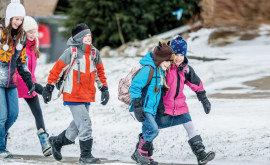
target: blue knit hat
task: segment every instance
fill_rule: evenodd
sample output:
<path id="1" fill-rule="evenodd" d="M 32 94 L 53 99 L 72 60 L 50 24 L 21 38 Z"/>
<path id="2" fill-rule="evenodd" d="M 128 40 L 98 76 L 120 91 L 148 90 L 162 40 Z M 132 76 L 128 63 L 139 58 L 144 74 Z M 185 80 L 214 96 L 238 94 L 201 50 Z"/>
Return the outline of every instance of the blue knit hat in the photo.
<path id="1" fill-rule="evenodd" d="M 179 36 L 177 37 L 171 41 L 171 46 L 174 51 L 175 54 L 184 54 L 182 55 L 186 56 L 187 48 L 187 44 L 185 40 L 183 40 L 181 36 Z"/>
<path id="2" fill-rule="evenodd" d="M 187 50 L 187 44 L 185 40 L 183 40 L 181 36 L 177 36 L 176 38 L 171 41 L 171 46 L 175 54 L 183 54 L 184 56 L 185 62 L 187 65 L 188 61 L 188 60 L 186 56 Z"/>

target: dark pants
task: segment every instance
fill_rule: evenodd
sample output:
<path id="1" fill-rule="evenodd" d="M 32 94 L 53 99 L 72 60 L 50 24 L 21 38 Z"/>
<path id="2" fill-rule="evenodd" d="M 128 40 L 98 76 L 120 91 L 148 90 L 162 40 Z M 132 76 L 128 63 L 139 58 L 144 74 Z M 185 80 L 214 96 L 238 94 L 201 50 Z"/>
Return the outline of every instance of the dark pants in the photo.
<path id="1" fill-rule="evenodd" d="M 42 112 L 39 101 L 37 94 L 35 97 L 31 98 L 25 98 L 25 100 L 29 106 L 33 115 L 35 119 L 37 131 L 38 130 L 41 128 L 45 131 L 45 126 L 43 118 Z"/>

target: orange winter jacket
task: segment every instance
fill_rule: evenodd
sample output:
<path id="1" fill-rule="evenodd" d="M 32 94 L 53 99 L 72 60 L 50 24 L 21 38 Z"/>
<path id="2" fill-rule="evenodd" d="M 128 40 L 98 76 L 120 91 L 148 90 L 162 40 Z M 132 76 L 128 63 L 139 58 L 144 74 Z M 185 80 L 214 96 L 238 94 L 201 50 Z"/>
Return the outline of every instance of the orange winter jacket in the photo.
<path id="1" fill-rule="evenodd" d="M 76 47 L 77 49 L 77 57 L 68 74 L 65 83 L 64 81 L 63 97 L 63 101 L 72 102 L 95 102 L 95 97 L 96 89 L 94 83 L 97 82 L 99 89 L 107 85 L 103 64 L 98 50 L 93 46 L 75 42 L 71 37 L 68 41 L 68 46 L 73 48 Z M 48 79 L 48 84 L 55 84 L 69 66 L 71 62 L 72 58 L 71 48 L 67 48 L 63 53 L 50 71 Z M 78 71 L 79 73 L 79 80 L 78 77 Z"/>

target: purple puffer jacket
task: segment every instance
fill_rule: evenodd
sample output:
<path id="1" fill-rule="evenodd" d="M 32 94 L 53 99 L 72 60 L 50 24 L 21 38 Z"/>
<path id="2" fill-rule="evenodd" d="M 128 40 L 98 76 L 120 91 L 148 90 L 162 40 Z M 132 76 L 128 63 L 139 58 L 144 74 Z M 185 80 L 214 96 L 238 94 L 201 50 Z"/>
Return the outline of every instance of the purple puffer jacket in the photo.
<path id="1" fill-rule="evenodd" d="M 36 41 L 31 41 L 27 40 L 26 43 L 26 48 L 27 60 L 28 68 L 32 75 L 32 81 L 35 82 L 36 82 L 35 72 L 36 68 L 37 58 L 34 49 L 35 44 L 36 46 Z M 27 95 L 28 91 L 29 91 L 25 83 L 19 74 L 17 70 L 16 69 L 17 85 L 18 94 L 19 98 L 32 98 L 37 95 L 35 91 L 30 95 Z"/>
<path id="2" fill-rule="evenodd" d="M 204 91 L 203 85 L 200 79 L 196 74 L 192 67 L 188 65 L 183 68 L 183 70 L 179 71 L 178 72 L 179 68 L 175 65 L 171 67 L 166 76 L 166 80 L 167 84 L 170 88 L 170 89 L 165 95 L 163 98 L 163 102 L 165 107 L 165 114 L 168 114 L 172 116 L 176 116 L 184 114 L 189 112 L 188 107 L 185 101 L 187 99 L 186 98 L 183 92 L 184 86 L 184 84 L 188 85 L 194 92 Z"/>

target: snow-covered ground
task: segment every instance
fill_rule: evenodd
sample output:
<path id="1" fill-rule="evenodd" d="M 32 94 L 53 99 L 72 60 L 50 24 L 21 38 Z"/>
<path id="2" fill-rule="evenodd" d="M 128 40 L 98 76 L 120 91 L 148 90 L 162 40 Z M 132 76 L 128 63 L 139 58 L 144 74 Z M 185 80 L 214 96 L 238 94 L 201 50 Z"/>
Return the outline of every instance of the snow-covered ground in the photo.
<path id="1" fill-rule="evenodd" d="M 216 152 L 216 158 L 208 164 L 211 165 L 220 165 L 224 164 L 237 165 L 270 165 L 270 103 L 269 98 L 253 99 L 227 99 L 209 98 L 212 105 L 212 109 L 210 114 L 206 115 L 201 104 L 190 89 L 186 87 L 185 92 L 191 115 L 196 128 L 201 135 L 207 150 L 211 150 Z M 190 39 L 188 39 L 188 55 L 214 58 L 225 58 L 225 61 L 215 61 L 205 62 L 197 60 L 189 60 L 189 64 L 193 67 L 203 82 L 208 95 L 219 93 L 250 93 L 254 88 L 241 84 L 246 81 L 258 79 L 270 75 L 270 37 L 264 33 L 264 29 L 262 29 L 261 36 L 251 41 L 237 41 L 233 44 L 228 45 L 224 47 L 211 47 L 207 45 L 208 37 L 211 30 L 206 29 L 202 29 L 197 32 L 192 33 Z M 94 156 L 115 160 L 117 159 L 126 162 L 131 162 L 130 156 L 134 150 L 138 134 L 141 130 L 141 124 L 132 118 L 127 107 L 117 99 L 117 89 L 119 79 L 127 74 L 133 66 L 138 65 L 139 58 L 116 58 L 111 58 L 103 59 L 106 75 L 108 80 L 110 95 L 110 102 L 105 106 L 100 105 L 100 92 L 98 91 L 96 95 L 96 103 L 92 103 L 90 114 L 93 126 L 93 135 L 95 143 L 93 149 Z M 154 142 L 155 149 L 153 158 L 160 162 L 171 163 L 191 163 L 196 164 L 196 160 L 188 144 L 188 137 L 182 125 L 170 128 L 161 130 L 159 135 Z M 18 119 L 10 131 L 11 137 L 8 142 L 8 150 L 14 154 L 29 155 L 42 155 L 38 139 L 36 134 L 35 121 L 25 101 L 20 98 L 20 111 Z M 47 130 L 50 135 L 57 135 L 67 127 L 71 121 L 72 117 L 68 107 L 63 106 L 61 98 L 53 100 L 48 104 L 44 104 L 40 97 L 41 105 Z M 53 64 L 39 64 L 36 73 L 39 82 L 45 85 L 48 73 Z M 80 152 L 77 140 L 75 144 L 62 148 L 63 156 L 79 157 Z M 227 87 L 241 87 L 241 89 L 236 91 L 226 90 L 221 90 Z M 0 161 L 0 164 L 27 164 L 22 162 L 14 162 Z M 54 98 L 56 98 L 57 90 L 54 90 Z M 264 92 L 262 91 L 256 90 L 256 92 Z M 197 36 L 198 38 L 192 41 Z"/>

